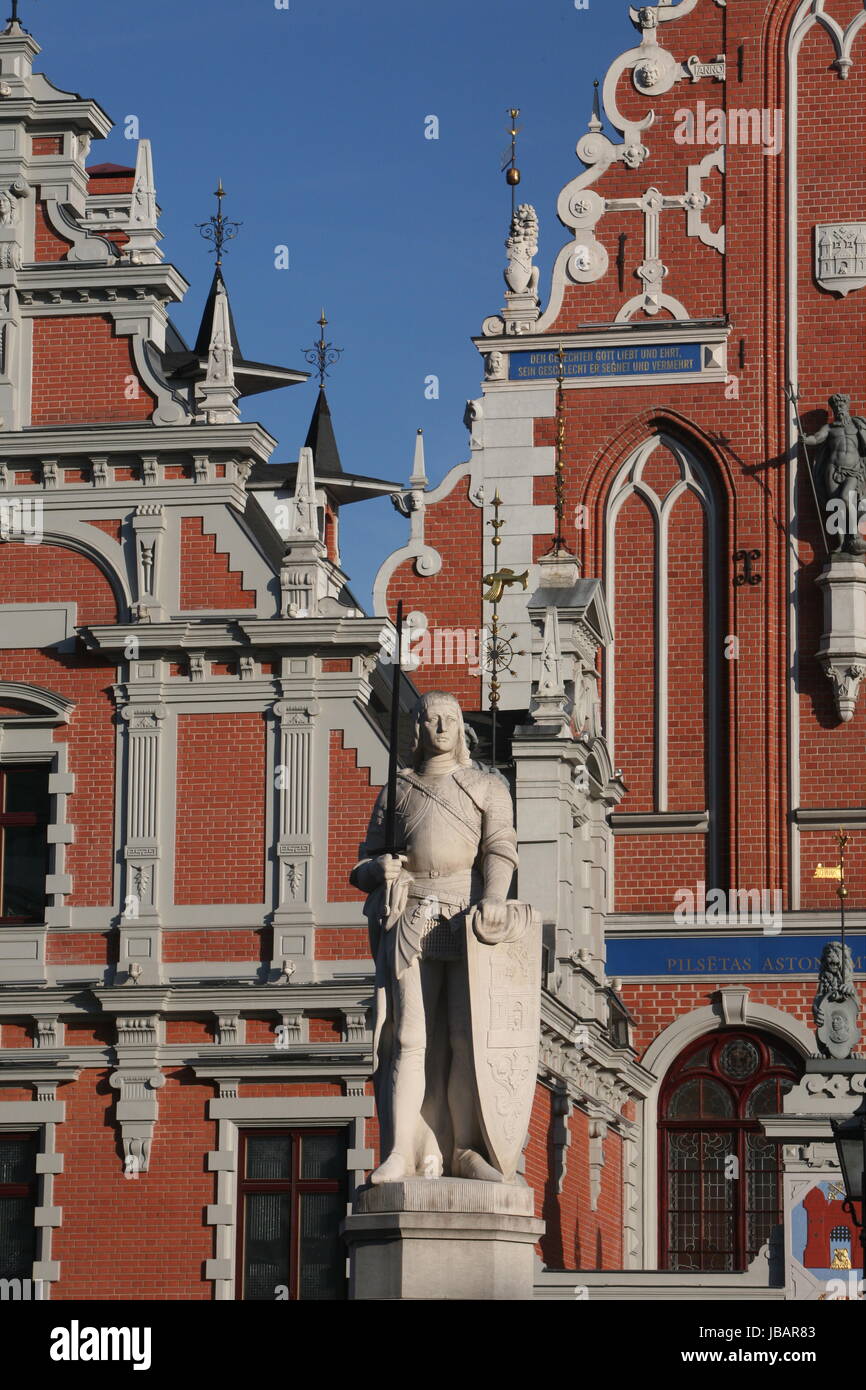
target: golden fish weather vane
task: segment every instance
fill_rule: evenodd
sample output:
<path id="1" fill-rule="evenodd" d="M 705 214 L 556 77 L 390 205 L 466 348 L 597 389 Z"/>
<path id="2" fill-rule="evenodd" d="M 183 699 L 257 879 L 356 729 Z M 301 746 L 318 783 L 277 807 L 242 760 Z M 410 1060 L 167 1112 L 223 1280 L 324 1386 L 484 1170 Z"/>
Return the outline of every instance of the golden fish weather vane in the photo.
<path id="1" fill-rule="evenodd" d="M 845 939 L 845 901 L 848 895 L 845 877 L 845 850 L 851 839 L 843 828 L 839 828 L 836 838 L 839 848 L 839 863 L 835 865 L 824 865 L 819 862 L 814 870 L 813 879 L 821 879 L 834 881 L 838 883 L 836 893 L 839 899 L 840 911 L 840 938 L 844 955 Z"/>

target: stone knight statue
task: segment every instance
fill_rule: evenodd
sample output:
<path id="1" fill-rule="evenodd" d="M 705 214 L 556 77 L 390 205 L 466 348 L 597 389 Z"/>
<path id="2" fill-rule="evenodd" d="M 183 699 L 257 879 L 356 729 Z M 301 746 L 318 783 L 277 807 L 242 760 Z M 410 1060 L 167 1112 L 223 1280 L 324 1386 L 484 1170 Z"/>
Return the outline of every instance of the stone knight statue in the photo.
<path id="1" fill-rule="evenodd" d="M 866 541 L 860 532 L 858 522 L 862 510 L 866 509 L 866 420 L 850 414 L 850 395 L 835 392 L 828 400 L 834 417 L 813 435 L 804 436 L 804 444 L 820 447 L 814 466 L 816 485 L 825 516 L 825 528 L 835 548 L 853 554 L 866 554 Z"/>
<path id="2" fill-rule="evenodd" d="M 507 898 L 517 859 L 512 802 L 505 780 L 471 765 L 460 705 L 452 695 L 434 692 L 421 697 L 415 710 L 412 767 L 398 772 L 395 802 L 395 841 L 401 852 L 385 853 L 387 787 L 379 795 L 352 883 L 368 894 L 366 909 L 376 970 L 376 1020 L 374 1038 L 374 1080 L 382 1143 L 382 1162 L 370 1178 L 375 1185 L 416 1177 L 454 1177 L 513 1184 L 525 1138 L 536 1081 L 540 998 L 540 920 L 529 906 Z"/>

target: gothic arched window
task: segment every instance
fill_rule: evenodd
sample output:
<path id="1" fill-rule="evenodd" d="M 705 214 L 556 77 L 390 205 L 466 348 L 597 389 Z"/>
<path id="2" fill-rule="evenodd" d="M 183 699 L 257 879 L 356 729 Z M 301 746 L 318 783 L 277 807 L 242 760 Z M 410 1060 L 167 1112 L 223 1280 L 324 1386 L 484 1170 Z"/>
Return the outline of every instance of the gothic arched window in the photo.
<path id="1" fill-rule="evenodd" d="M 700 1038 L 681 1055 L 664 1082 L 659 1113 L 661 1232 L 660 1268 L 685 1271 L 733 1271 L 746 1269 L 782 1219 L 781 1167 L 778 1146 L 765 1137 L 758 1117 L 781 1112 L 783 1098 L 799 1078 L 801 1067 L 794 1052 L 778 1040 L 742 1030 L 726 1030 Z"/>
<path id="2" fill-rule="evenodd" d="M 692 832 L 666 846 L 674 856 L 680 884 L 704 880 L 715 886 L 724 878 L 724 742 L 728 674 L 723 641 L 726 606 L 723 559 L 726 548 L 723 497 L 709 465 L 666 433 L 648 437 L 620 468 L 607 497 L 605 531 L 605 587 L 615 636 L 604 660 L 605 729 L 613 760 L 623 771 L 628 793 L 614 822 L 615 832 L 628 816 L 650 816 L 654 828 Z M 616 911 L 668 911 L 675 905 L 665 885 L 648 894 L 645 878 L 635 877 L 629 854 L 617 854 Z"/>

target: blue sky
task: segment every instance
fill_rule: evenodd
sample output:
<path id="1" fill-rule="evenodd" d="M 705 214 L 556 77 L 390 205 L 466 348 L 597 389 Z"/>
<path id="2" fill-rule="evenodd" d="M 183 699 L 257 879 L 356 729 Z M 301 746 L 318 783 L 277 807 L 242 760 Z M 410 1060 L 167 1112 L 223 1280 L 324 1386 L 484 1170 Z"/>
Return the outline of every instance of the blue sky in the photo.
<path id="1" fill-rule="evenodd" d="M 504 253 L 511 204 L 499 159 L 507 146 L 508 106 L 520 106 L 520 196 L 536 206 L 541 224 L 542 299 L 548 296 L 550 265 L 567 235 L 554 214 L 558 191 L 581 167 L 573 151 L 591 112 L 592 80 L 637 39 L 624 0 L 591 0 L 584 11 L 563 0 L 290 0 L 286 11 L 269 0 L 151 0 L 141 5 L 105 0 L 21 0 L 22 19 L 44 49 L 36 64 L 58 85 L 97 99 L 118 125 L 109 139 L 94 146 L 91 162 L 132 163 L 135 149 L 123 136 L 124 119 L 134 114 L 153 145 L 165 254 L 191 282 L 190 294 L 173 316 L 183 334 L 193 334 L 212 272 L 212 259 L 194 224 L 210 216 L 218 176 L 229 193 L 224 211 L 244 224 L 224 263 L 242 348 L 250 358 L 301 368 L 324 304 L 331 338 L 345 353 L 326 384 L 345 469 L 405 482 L 418 426 L 425 431 L 428 473 L 435 483 L 469 452 L 462 420 L 466 399 L 479 394 L 482 364 L 470 340 L 485 316 L 502 308 Z M 356 594 L 367 605 L 377 564 L 406 536 L 407 524 L 386 500 L 354 504 L 343 512 L 343 560 Z M 298 457 L 316 395 L 313 382 L 247 401 L 244 418 L 260 420 L 280 440 L 274 461 Z M 290 270 L 274 269 L 274 247 L 289 246 Z M 424 139 L 425 117 L 438 116 L 439 140 Z M 425 400 L 425 378 L 439 377 L 439 400 Z"/>

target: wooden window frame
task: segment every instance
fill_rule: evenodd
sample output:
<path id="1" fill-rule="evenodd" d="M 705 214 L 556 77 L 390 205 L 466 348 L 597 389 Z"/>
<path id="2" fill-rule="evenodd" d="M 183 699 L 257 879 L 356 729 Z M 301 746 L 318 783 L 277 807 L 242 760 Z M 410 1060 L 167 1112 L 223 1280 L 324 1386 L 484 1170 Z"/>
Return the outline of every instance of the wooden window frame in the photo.
<path id="1" fill-rule="evenodd" d="M 245 1262 L 244 1258 L 246 1195 L 253 1193 L 290 1194 L 289 1273 L 288 1297 L 290 1301 L 298 1301 L 300 1266 L 300 1197 L 309 1194 L 347 1194 L 347 1173 L 337 1179 L 302 1179 L 299 1174 L 299 1160 L 303 1139 L 321 1136 L 349 1139 L 344 1125 L 314 1125 L 242 1126 L 238 1127 L 238 1143 L 235 1295 L 237 1301 L 244 1301 Z M 247 1179 L 246 1174 L 248 1140 L 265 1137 L 291 1138 L 291 1172 L 289 1178 L 271 1179 Z"/>
<path id="2" fill-rule="evenodd" d="M 730 1133 L 736 1137 L 733 1152 L 739 1163 L 734 1214 L 732 1264 L 731 1273 L 747 1271 L 749 1262 L 747 1256 L 747 1134 L 764 1134 L 759 1120 L 746 1114 L 749 1097 L 758 1086 L 769 1079 L 798 1081 L 801 1069 L 791 1047 L 746 1026 L 704 1034 L 689 1045 L 678 1057 L 666 1076 L 660 1092 L 658 1116 L 659 1230 L 659 1270 L 672 1270 L 669 1228 L 670 1200 L 667 1142 L 671 1132 Z M 724 1086 L 735 1102 L 735 1114 L 730 1117 L 705 1117 L 679 1120 L 667 1118 L 666 1112 L 672 1093 L 685 1081 L 709 1079 Z M 739 1083 L 726 1076 L 714 1063 L 725 1044 L 741 1038 L 758 1048 L 760 1060 L 754 1075 Z M 709 1063 L 686 1070 L 688 1062 L 705 1047 L 710 1049 Z M 782 1187 L 783 1168 L 780 1161 L 777 1165 L 777 1208 L 783 1212 Z M 770 1047 L 790 1056 L 788 1062 L 772 1062 Z M 702 1194 L 704 1169 L 700 1169 Z M 715 1272 L 701 1268 L 698 1272 Z"/>
<path id="3" fill-rule="evenodd" d="M 36 1160 L 40 1151 L 40 1136 L 38 1130 L 0 1130 L 0 1144 L 12 1141 L 31 1141 L 34 1146 L 34 1169 L 32 1179 L 27 1183 L 8 1183 L 0 1182 L 0 1201 L 9 1197 L 28 1197 L 32 1200 L 34 1216 L 39 1202 L 39 1177 Z M 22 1276 L 2 1276 L 5 1277 L 15 1277 L 32 1278 L 32 1264 L 38 1257 L 38 1230 L 33 1224 L 33 1247 L 34 1253 L 30 1271 Z"/>
<path id="4" fill-rule="evenodd" d="M 44 771 L 47 785 L 51 767 L 46 760 L 8 763 L 0 761 L 0 926 L 32 926 L 44 923 L 48 895 L 43 885 L 43 903 L 41 915 L 32 918 L 2 915 L 5 849 L 6 840 L 5 831 L 7 827 L 33 827 L 41 825 L 45 828 L 45 880 L 49 873 L 49 848 L 47 831 L 52 822 L 49 794 L 49 808 L 43 821 L 35 812 L 8 812 L 2 809 L 5 804 L 5 784 L 9 772 L 30 769 Z"/>

